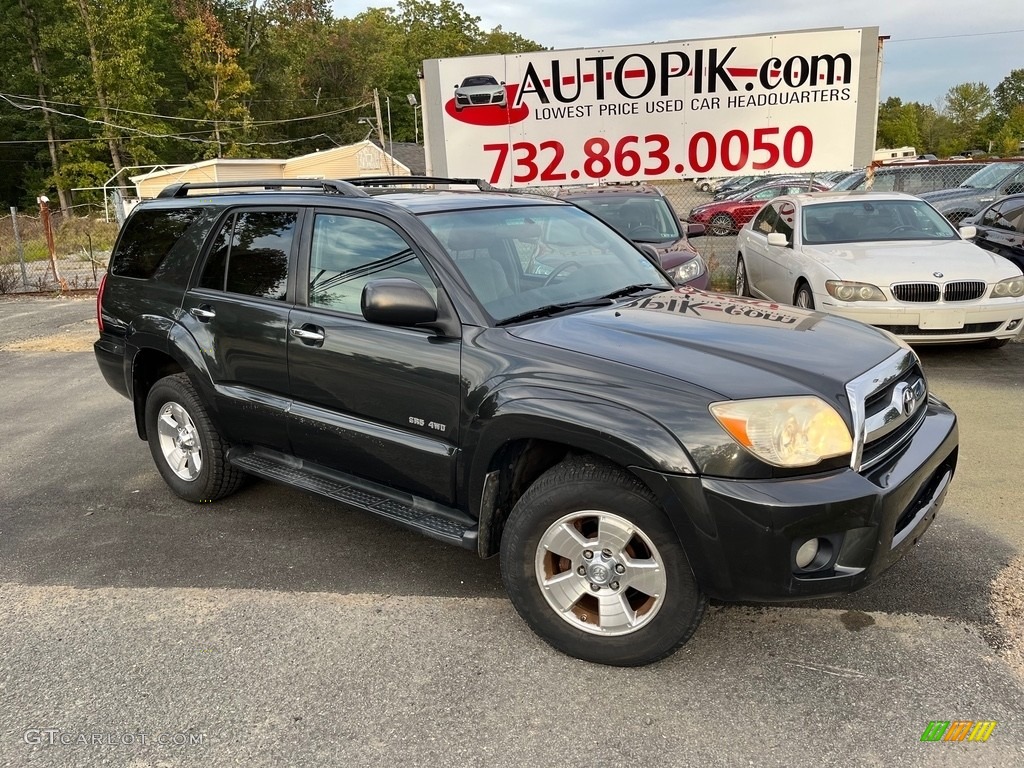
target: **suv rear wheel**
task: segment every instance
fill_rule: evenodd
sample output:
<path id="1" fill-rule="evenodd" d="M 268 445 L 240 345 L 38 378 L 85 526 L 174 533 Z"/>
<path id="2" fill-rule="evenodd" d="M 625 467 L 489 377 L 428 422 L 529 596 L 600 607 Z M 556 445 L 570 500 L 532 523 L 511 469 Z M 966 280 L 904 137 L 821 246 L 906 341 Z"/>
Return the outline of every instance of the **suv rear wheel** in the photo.
<path id="1" fill-rule="evenodd" d="M 234 492 L 242 483 L 244 474 L 230 465 L 226 459 L 227 445 L 221 438 L 200 401 L 191 382 L 186 374 L 177 374 L 158 380 L 148 393 L 145 415 L 148 441 L 156 466 L 167 484 L 180 497 L 191 502 L 210 502 Z"/>
<path id="2" fill-rule="evenodd" d="M 702 618 L 707 602 L 697 585 L 678 537 L 650 491 L 640 482 L 617 467 L 595 459 L 571 458 L 544 473 L 516 503 L 503 534 L 501 546 L 501 571 L 506 590 L 519 614 L 539 636 L 566 654 L 589 661 L 619 666 L 643 665 L 667 657 L 690 638 Z"/>

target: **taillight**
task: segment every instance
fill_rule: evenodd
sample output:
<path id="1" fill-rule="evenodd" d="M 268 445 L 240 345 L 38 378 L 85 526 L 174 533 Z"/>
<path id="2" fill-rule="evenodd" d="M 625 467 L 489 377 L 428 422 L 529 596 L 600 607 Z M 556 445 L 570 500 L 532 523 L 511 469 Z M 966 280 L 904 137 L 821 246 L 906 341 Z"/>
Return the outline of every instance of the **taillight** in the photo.
<path id="1" fill-rule="evenodd" d="M 102 315 L 102 302 L 108 274 L 105 272 L 100 280 L 97 293 L 96 308 L 98 330 L 101 334 L 104 330 L 104 325 Z"/>

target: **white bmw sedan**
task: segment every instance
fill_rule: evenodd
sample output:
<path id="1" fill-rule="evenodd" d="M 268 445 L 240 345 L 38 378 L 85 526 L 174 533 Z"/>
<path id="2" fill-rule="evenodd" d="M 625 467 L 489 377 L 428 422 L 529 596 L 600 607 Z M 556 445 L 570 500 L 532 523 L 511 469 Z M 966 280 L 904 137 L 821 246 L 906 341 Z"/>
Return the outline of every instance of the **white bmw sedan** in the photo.
<path id="1" fill-rule="evenodd" d="M 768 204 L 741 230 L 737 240 L 736 293 L 829 312 L 881 327 L 911 343 L 981 342 L 990 347 L 1000 347 L 1019 333 L 1024 321 L 1024 276 L 1012 262 L 966 241 L 975 234 L 973 226 L 956 229 L 928 203 L 907 194 L 862 192 L 840 193 L 824 192 L 779 197 Z"/>

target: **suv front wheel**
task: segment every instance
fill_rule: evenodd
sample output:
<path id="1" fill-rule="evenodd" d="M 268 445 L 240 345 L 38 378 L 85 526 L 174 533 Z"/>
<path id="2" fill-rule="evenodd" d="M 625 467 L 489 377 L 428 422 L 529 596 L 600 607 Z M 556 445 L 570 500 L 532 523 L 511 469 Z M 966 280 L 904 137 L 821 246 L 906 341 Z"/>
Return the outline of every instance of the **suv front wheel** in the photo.
<path id="1" fill-rule="evenodd" d="M 541 638 L 568 655 L 593 662 L 621 666 L 641 666 L 668 656 L 689 639 L 700 622 L 707 602 L 695 581 L 679 539 L 649 490 L 622 469 L 595 459 L 571 458 L 549 470 L 534 483 L 514 506 L 501 540 L 501 571 L 506 590 L 519 614 Z"/>
<path id="2" fill-rule="evenodd" d="M 148 392 L 145 415 L 148 443 L 158 470 L 168 485 L 179 497 L 192 502 L 210 502 L 234 492 L 241 484 L 244 474 L 230 465 L 226 459 L 227 445 L 220 437 L 186 373 L 161 378 Z"/>

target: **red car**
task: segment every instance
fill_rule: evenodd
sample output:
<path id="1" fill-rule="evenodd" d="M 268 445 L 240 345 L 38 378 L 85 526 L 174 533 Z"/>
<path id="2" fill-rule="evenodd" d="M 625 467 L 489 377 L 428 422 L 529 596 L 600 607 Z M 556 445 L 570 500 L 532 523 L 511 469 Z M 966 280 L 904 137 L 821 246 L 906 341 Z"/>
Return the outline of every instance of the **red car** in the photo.
<path id="1" fill-rule="evenodd" d="M 829 189 L 826 185 L 809 181 L 796 181 L 790 180 L 769 183 L 751 190 L 738 197 L 709 203 L 695 207 L 690 212 L 689 221 L 706 225 L 708 234 L 720 236 L 734 234 L 756 215 L 766 202 L 778 196 Z"/>

